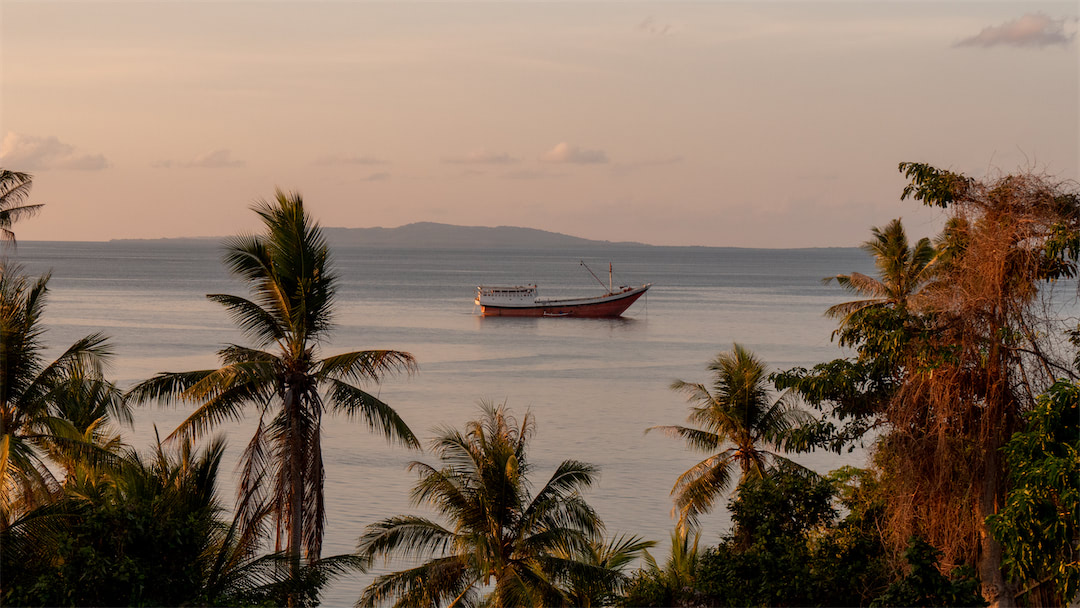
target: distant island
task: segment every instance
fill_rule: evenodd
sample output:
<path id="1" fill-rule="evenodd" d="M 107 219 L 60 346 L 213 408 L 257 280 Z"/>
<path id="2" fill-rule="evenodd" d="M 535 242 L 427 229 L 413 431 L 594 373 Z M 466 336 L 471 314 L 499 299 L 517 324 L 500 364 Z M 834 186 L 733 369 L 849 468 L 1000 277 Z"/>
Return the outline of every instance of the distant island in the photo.
<path id="1" fill-rule="evenodd" d="M 588 239 L 537 229 L 507 226 L 490 227 L 478 226 L 461 226 L 431 222 L 417 222 L 394 228 L 373 227 L 363 228 L 323 227 L 322 231 L 331 246 L 368 246 L 382 248 L 479 249 L 518 249 L 618 247 L 652 247 L 652 245 L 635 242 L 616 242 Z M 180 242 L 188 241 L 203 242 L 214 237 L 186 237 L 159 239 L 115 239 L 111 242 L 157 241 Z"/>

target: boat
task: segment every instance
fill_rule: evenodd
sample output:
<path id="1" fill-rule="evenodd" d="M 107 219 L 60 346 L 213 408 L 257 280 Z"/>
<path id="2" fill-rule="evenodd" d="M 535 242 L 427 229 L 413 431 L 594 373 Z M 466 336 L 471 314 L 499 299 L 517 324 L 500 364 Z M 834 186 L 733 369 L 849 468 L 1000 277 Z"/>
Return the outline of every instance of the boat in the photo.
<path id="1" fill-rule="evenodd" d="M 614 287 L 611 278 L 611 268 L 609 264 L 609 283 L 605 286 L 607 292 L 599 296 L 579 298 L 541 298 L 536 284 L 513 286 L 478 286 L 475 304 L 480 306 L 482 316 L 543 317 L 576 317 L 593 318 L 618 317 L 651 288 L 651 283 L 638 286 L 626 286 Z M 602 281 L 582 262 L 583 266 L 603 285 Z"/>

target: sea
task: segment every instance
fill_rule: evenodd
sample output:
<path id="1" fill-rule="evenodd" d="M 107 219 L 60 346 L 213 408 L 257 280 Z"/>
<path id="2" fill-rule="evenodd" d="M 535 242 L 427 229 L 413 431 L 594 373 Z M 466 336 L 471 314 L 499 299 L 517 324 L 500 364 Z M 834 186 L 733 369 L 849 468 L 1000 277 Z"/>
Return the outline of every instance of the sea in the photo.
<path id="1" fill-rule="evenodd" d="M 481 402 L 506 404 L 519 419 L 529 412 L 538 425 L 529 449 L 534 489 L 541 487 L 561 460 L 575 459 L 599 466 L 599 481 L 585 497 L 605 521 L 608 535 L 629 534 L 659 541 L 655 553 L 662 561 L 673 528 L 671 488 L 678 475 L 706 456 L 661 433 L 645 433 L 650 426 L 686 423 L 686 397 L 668 388 L 674 379 L 711 384 L 708 363 L 735 343 L 748 347 L 778 371 L 848 355 L 830 339 L 836 323 L 822 312 L 853 297 L 821 278 L 851 271 L 874 273 L 872 259 L 858 248 L 762 249 L 620 246 L 575 250 L 395 249 L 337 246 L 332 250 L 339 283 L 331 341 L 320 345 L 322 356 L 365 349 L 393 349 L 411 352 L 419 362 L 419 373 L 386 377 L 380 384 L 363 387 L 393 407 L 425 443 L 442 427 L 460 427 L 479 416 Z M 218 241 L 20 242 L 13 257 L 32 275 L 51 273 L 44 341 L 52 358 L 83 335 L 105 333 L 115 351 L 109 376 L 123 388 L 162 372 L 214 368 L 220 347 L 245 341 L 223 308 L 205 297 L 215 293 L 247 295 L 245 286 L 226 272 Z M 430 453 L 390 445 L 359 421 L 327 416 L 323 423 L 327 521 L 323 556 L 352 552 L 366 525 L 405 512 L 438 518 L 438 514 L 408 500 L 416 475 L 405 470 L 411 460 L 438 463 Z M 653 283 L 649 292 L 618 319 L 480 317 L 473 301 L 477 285 L 538 285 L 542 297 L 595 295 L 605 290 L 610 262 L 616 286 Z M 149 451 L 156 433 L 165 438 L 188 414 L 191 408 L 139 404 L 133 428 L 122 429 L 129 444 Z M 220 426 L 214 433 L 226 437 L 228 448 L 218 486 L 226 505 L 235 500 L 235 467 L 257 421 L 254 410 L 245 420 Z M 323 595 L 324 606 L 352 606 L 372 577 L 395 565 L 379 563 L 368 573 L 337 579 Z M 838 455 L 823 451 L 793 456 L 794 460 L 822 473 L 845 465 L 864 466 L 866 449 Z M 723 504 L 702 520 L 702 543 L 716 543 L 731 527 Z"/>

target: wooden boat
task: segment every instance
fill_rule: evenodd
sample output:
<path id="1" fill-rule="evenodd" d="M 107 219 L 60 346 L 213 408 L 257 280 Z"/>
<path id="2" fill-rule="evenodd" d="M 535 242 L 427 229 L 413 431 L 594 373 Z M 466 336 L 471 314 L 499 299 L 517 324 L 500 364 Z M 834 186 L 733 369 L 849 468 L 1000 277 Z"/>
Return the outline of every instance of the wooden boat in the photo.
<path id="1" fill-rule="evenodd" d="M 611 269 L 609 264 L 609 282 L 606 293 L 596 297 L 555 299 L 539 298 L 537 285 L 509 286 L 478 286 L 475 304 L 481 307 L 481 316 L 550 317 L 585 317 L 589 318 L 618 317 L 650 288 L 651 283 L 635 287 L 629 286 L 612 287 L 611 278 Z"/>

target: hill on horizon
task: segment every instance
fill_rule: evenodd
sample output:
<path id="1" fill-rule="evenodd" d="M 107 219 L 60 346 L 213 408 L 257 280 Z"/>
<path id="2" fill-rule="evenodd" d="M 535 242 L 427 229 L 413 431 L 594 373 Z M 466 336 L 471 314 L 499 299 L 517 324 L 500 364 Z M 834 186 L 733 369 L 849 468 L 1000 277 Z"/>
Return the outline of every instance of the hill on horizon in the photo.
<path id="1" fill-rule="evenodd" d="M 499 249 L 526 248 L 583 248 L 616 246 L 629 247 L 652 247 L 652 245 L 635 242 L 616 242 L 587 239 L 538 229 L 508 226 L 489 227 L 479 226 L 462 226 L 432 222 L 416 222 L 393 228 L 376 227 L 365 228 L 323 227 L 322 231 L 330 245 L 366 246 L 384 248 L 426 248 L 430 249 L 487 248 Z M 151 241 L 155 240 L 174 241 L 203 241 L 219 237 L 180 237 L 160 239 L 113 239 L 114 242 Z"/>
<path id="2" fill-rule="evenodd" d="M 486 227 L 482 226 L 463 226 L 432 222 L 415 222 L 395 228 L 355 228 L 323 227 L 323 233 L 331 243 L 384 247 L 435 248 L 521 248 L 619 246 L 650 246 L 642 243 L 632 242 L 617 242 L 594 240 L 538 229 L 509 226 Z"/>

